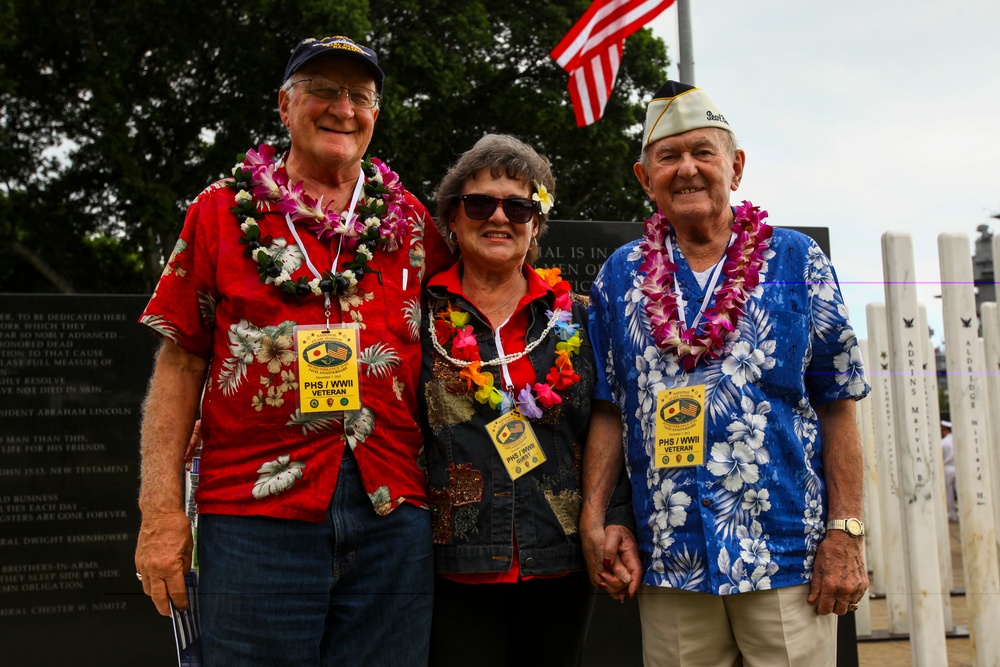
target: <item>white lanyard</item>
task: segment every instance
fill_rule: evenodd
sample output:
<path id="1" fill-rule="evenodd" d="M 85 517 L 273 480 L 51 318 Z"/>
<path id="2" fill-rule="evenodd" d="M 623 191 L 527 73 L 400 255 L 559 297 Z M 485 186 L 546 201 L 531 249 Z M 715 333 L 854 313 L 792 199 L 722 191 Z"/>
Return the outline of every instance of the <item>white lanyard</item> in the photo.
<path id="1" fill-rule="evenodd" d="M 715 266 L 705 291 L 701 306 L 690 329 L 696 329 L 714 293 L 726 256 L 725 251 L 722 257 Z M 687 329 L 686 320 L 686 303 L 677 278 L 679 270 L 674 272 L 672 276 L 674 292 L 677 296 L 678 319 L 682 329 Z M 668 235 L 666 246 L 670 262 L 676 266 L 673 250 L 673 237 Z M 732 232 L 727 248 L 731 245 L 736 238 L 736 234 Z"/>
<path id="2" fill-rule="evenodd" d="M 305 246 L 302 242 L 292 221 L 289 214 L 286 214 L 285 219 L 289 229 L 300 249 L 307 267 L 318 281 L 323 278 L 312 262 Z M 357 183 L 354 189 L 349 208 L 344 213 L 344 220 L 349 221 L 355 215 L 355 211 L 364 183 L 364 172 L 360 171 Z M 336 254 L 332 262 L 331 273 L 337 274 L 337 266 L 342 247 L 344 237 L 341 233 Z M 331 301 L 329 293 L 324 293 L 327 322 L 328 327 Z"/>
<path id="3" fill-rule="evenodd" d="M 501 330 L 509 321 L 513 314 L 496 328 L 494 335 L 494 340 L 497 351 L 498 357 L 501 361 L 501 372 L 503 376 L 504 385 L 506 389 L 503 393 L 505 398 L 504 405 L 508 404 L 508 397 L 512 403 L 515 390 L 506 359 L 506 355 L 501 338 Z"/>

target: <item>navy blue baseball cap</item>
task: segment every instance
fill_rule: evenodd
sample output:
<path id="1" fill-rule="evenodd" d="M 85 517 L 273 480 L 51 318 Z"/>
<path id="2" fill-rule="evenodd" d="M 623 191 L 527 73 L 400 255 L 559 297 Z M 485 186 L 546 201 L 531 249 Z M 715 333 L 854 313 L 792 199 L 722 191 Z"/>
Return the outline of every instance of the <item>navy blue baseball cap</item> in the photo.
<path id="1" fill-rule="evenodd" d="M 285 82 L 297 71 L 306 64 L 320 57 L 334 55 L 355 60 L 366 66 L 371 72 L 374 78 L 377 92 L 381 94 L 384 81 L 384 74 L 378 65 L 378 58 L 376 53 L 370 48 L 357 44 L 348 37 L 340 36 L 320 38 L 304 38 L 294 49 L 285 70 L 284 78 Z"/>

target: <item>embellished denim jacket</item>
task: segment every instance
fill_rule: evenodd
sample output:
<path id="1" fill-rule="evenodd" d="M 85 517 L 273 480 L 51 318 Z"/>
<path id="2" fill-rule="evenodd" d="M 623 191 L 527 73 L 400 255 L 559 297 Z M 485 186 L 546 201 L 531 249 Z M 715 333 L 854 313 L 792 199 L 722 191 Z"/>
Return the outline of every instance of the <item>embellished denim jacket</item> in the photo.
<path id="1" fill-rule="evenodd" d="M 572 363 L 581 380 L 561 393 L 562 402 L 545 410 L 541 418 L 528 420 L 547 460 L 513 482 L 486 430 L 486 424 L 501 416 L 500 411 L 475 400 L 455 366 L 433 349 L 428 331 L 436 313 L 450 302 L 468 312 L 484 360 L 498 356 L 492 330 L 469 303 L 440 286 L 430 286 L 422 330 L 423 356 L 420 397 L 423 402 L 429 499 L 431 506 L 437 572 L 444 573 L 503 572 L 510 570 L 516 537 L 519 570 L 525 575 L 550 575 L 585 569 L 577 527 L 581 505 L 581 467 L 583 447 L 586 441 L 595 371 L 592 348 L 586 333 L 586 306 L 580 297 L 574 297 L 573 322 L 581 324 L 582 344 Z M 549 324 L 545 312 L 553 307 L 551 294 L 530 304 L 527 341 L 535 341 Z M 551 335 L 528 355 L 541 383 L 553 363 L 558 336 Z"/>

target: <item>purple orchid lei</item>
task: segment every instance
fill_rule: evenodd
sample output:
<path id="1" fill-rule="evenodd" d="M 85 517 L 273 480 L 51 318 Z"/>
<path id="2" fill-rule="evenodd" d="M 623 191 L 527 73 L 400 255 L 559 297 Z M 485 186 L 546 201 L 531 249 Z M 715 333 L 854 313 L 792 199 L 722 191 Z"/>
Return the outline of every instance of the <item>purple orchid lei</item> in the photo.
<path id="1" fill-rule="evenodd" d="M 390 252 L 398 248 L 413 209 L 405 198 L 405 190 L 397 174 L 376 157 L 362 161 L 365 182 L 354 215 L 350 216 L 337 212 L 304 192 L 303 183 L 290 184 L 288 175 L 272 146 L 262 143 L 256 151 L 248 150 L 233 169 L 233 179 L 226 184 L 236 192 L 234 211 L 244 235 L 239 242 L 247 247 L 244 254 L 256 263 L 261 282 L 274 284 L 289 294 L 300 296 L 326 295 L 350 296 L 365 273 L 367 263 L 381 246 Z M 294 282 L 282 265 L 269 251 L 270 237 L 261 237 L 258 221 L 263 216 L 268 200 L 274 208 L 316 235 L 318 239 L 327 241 L 340 237 L 343 249 L 356 251 L 354 259 L 345 263 L 343 270 L 327 271 L 314 281 L 302 276 Z"/>
<path id="2" fill-rule="evenodd" d="M 727 249 L 722 271 L 724 278 L 722 286 L 716 291 L 714 305 L 704 313 L 704 324 L 696 328 L 682 328 L 679 320 L 677 294 L 672 291 L 673 283 L 671 279 L 678 267 L 669 260 L 667 249 L 671 227 L 670 223 L 658 212 L 645 221 L 645 234 L 638 247 L 646 259 L 639 270 L 646 274 L 639 287 L 648 300 L 645 305 L 655 343 L 661 349 L 674 352 L 684 370 L 691 370 L 703 359 L 717 359 L 722 354 L 726 335 L 734 330 L 750 294 L 760 282 L 760 271 L 773 229 L 763 221 L 769 214 L 745 200 L 742 205 L 735 207 L 735 220 L 731 231 L 737 236 Z"/>

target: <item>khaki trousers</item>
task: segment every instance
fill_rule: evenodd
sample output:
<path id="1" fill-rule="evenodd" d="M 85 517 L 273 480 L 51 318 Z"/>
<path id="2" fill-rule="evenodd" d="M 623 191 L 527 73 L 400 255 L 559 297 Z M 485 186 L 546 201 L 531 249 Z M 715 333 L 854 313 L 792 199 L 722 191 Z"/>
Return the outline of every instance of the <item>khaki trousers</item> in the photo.
<path id="1" fill-rule="evenodd" d="M 807 600 L 809 584 L 792 587 L 722 596 L 649 586 L 640 586 L 639 601 L 645 667 L 834 667 L 836 662 L 837 617 L 833 614 L 819 615 Z"/>

